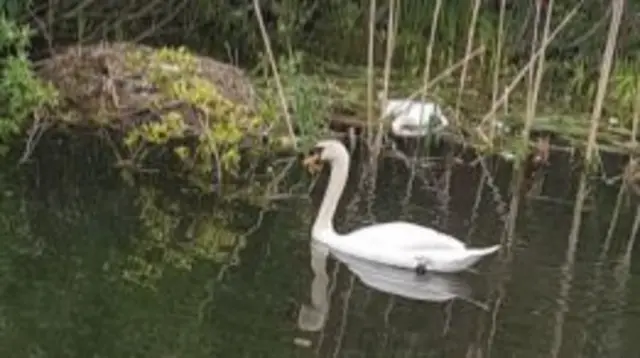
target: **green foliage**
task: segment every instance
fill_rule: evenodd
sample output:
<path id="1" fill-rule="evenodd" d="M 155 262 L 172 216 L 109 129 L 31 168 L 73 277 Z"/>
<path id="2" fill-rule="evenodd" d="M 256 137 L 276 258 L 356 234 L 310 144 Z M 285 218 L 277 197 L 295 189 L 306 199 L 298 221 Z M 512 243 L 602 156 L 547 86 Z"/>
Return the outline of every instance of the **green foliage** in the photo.
<path id="1" fill-rule="evenodd" d="M 177 49 L 163 48 L 150 54 L 134 52 L 127 54 L 127 64 L 132 72 L 142 68 L 146 68 L 148 79 L 161 92 L 162 100 L 154 110 L 159 112 L 166 103 L 185 103 L 193 109 L 196 115 L 190 115 L 177 111 L 170 111 L 162 115 L 162 120 L 142 124 L 128 132 L 124 144 L 135 152 L 138 148 L 150 145 L 163 145 L 186 138 L 188 130 L 200 130 L 195 148 L 180 145 L 175 147 L 173 152 L 197 175 L 191 178 L 200 183 L 198 176 L 206 183 L 218 164 L 225 173 L 235 172 L 240 159 L 239 146 L 246 134 L 265 124 L 266 118 L 252 114 L 245 104 L 236 103 L 226 98 L 212 81 L 200 77 L 197 59 L 183 47 Z"/>
<path id="2" fill-rule="evenodd" d="M 289 56 L 279 57 L 278 66 L 286 99 L 298 133 L 298 139 L 303 148 L 308 147 L 327 132 L 327 121 L 332 105 L 331 99 L 327 94 L 328 83 L 322 82 L 319 78 L 303 73 L 301 67 L 304 59 L 302 53 L 297 52 Z M 274 113 L 280 106 L 275 84 L 268 83 L 265 97 L 267 101 L 267 113 Z"/>
<path id="3" fill-rule="evenodd" d="M 12 136 L 19 133 L 34 115 L 45 106 L 55 104 L 56 94 L 54 89 L 49 85 L 44 83 L 37 78 L 32 68 L 28 55 L 30 31 L 27 26 L 19 26 L 3 16 L 0 20 L 0 53 L 8 54 L 0 59 L 0 101 L 3 105 L 0 109 L 0 155 L 8 149 L 1 144 L 6 141 Z"/>
<path id="4" fill-rule="evenodd" d="M 612 87 L 608 94 L 610 99 L 614 102 L 614 106 L 619 108 L 621 113 L 624 117 L 622 118 L 624 123 L 629 124 L 631 123 L 632 118 L 629 114 L 633 111 L 634 104 L 640 85 L 640 60 L 633 61 L 619 61 L 616 66 L 612 75 Z"/>
<path id="5" fill-rule="evenodd" d="M 306 274 L 291 270 L 293 246 L 297 242 L 288 238 L 295 230 L 284 230 L 300 210 L 280 215 L 282 222 L 267 227 L 256 237 L 248 260 L 238 257 L 241 249 L 236 241 L 256 221 L 257 209 L 250 206 L 237 207 L 204 205 L 198 210 L 194 200 L 168 195 L 149 185 L 141 191 L 112 183 L 97 186 L 94 180 L 65 182 L 58 176 L 48 178 L 43 192 L 31 197 L 32 187 L 14 178 L 4 178 L 4 170 L 0 175 L 0 328 L 0 357 L 264 357 L 267 352 L 283 358 L 291 348 L 291 342 L 280 338 L 290 336 L 290 321 L 283 318 L 292 296 L 297 297 L 296 284 L 308 285 Z M 260 245 L 267 245 L 265 237 L 275 233 L 279 239 L 270 243 L 268 260 L 262 256 Z M 193 232 L 192 241 L 180 240 L 185 231 Z M 159 275 L 143 278 L 146 268 Z M 190 223 L 188 231 L 174 223 Z M 127 274 L 142 281 L 140 285 Z M 78 179 L 78 172 L 69 176 Z M 86 172 L 86 166 L 77 166 Z"/>

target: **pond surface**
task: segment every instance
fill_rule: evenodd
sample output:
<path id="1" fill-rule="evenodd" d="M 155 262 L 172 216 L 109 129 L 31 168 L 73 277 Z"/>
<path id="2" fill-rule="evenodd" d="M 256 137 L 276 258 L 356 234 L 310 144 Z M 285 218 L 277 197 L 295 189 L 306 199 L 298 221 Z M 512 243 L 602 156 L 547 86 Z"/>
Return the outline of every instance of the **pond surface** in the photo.
<path id="1" fill-rule="evenodd" d="M 519 357 L 633 357 L 640 348 L 640 267 L 637 250 L 629 248 L 635 208 L 625 201 L 620 207 L 616 227 L 608 234 L 618 188 L 602 186 L 585 206 L 579 233 L 572 236 L 574 184 L 562 169 L 548 175 L 541 190 L 522 197 L 513 229 L 509 231 L 508 168 L 493 168 L 490 180 L 476 167 L 438 165 L 421 169 L 412 178 L 405 164 L 389 159 L 379 162 L 377 181 L 356 165 L 335 223 L 341 233 L 372 222 L 402 219 L 433 227 L 478 246 L 504 242 L 505 250 L 482 261 L 475 273 L 417 279 L 403 272 L 394 272 L 353 262 L 347 265 L 327 256 L 322 247 L 310 245 L 310 228 L 327 180 L 324 172 L 312 193 L 313 200 L 281 199 L 265 209 L 254 205 L 201 200 L 149 183 L 130 186 L 119 180 L 85 170 L 40 168 L 27 176 L 5 174 L 0 180 L 0 357 Z"/>

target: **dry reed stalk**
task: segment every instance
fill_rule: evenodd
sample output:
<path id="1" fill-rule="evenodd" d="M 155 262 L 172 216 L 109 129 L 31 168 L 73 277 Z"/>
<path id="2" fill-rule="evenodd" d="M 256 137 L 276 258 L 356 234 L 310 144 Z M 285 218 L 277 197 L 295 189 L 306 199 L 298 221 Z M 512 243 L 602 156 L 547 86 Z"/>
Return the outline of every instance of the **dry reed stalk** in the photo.
<path id="1" fill-rule="evenodd" d="M 501 97 L 493 103 L 491 108 L 487 114 L 482 118 L 481 123 L 482 124 L 486 123 L 492 116 L 494 116 L 497 110 L 519 83 L 536 61 L 537 58 L 542 52 L 548 46 L 550 42 L 554 40 L 560 32 L 570 21 L 575 16 L 582 5 L 582 1 L 574 7 L 541 45 L 538 49 L 535 54 L 533 54 L 528 62 L 516 75 L 509 85 L 505 88 Z"/>
<path id="2" fill-rule="evenodd" d="M 536 52 L 536 47 L 538 43 L 538 32 L 540 20 L 542 1 L 540 0 L 535 0 L 535 11 L 533 27 L 533 31 L 530 51 L 532 58 Z M 528 88 L 532 88 L 534 83 L 535 71 L 533 65 L 528 72 L 527 84 Z"/>
<path id="3" fill-rule="evenodd" d="M 535 110 L 536 110 L 540 86 L 544 72 L 546 47 L 542 46 L 541 49 L 541 53 L 537 61 L 538 64 L 533 82 L 527 97 L 527 106 L 524 129 L 523 128 L 522 135 L 523 143 L 528 143 L 530 132 L 535 116 Z M 550 24 L 554 2 L 554 0 L 550 0 L 547 4 L 547 10 L 543 34 L 543 40 L 545 43 L 549 36 Z M 541 5 L 540 6 L 541 1 L 538 1 L 537 9 L 537 14 Z M 539 19 L 536 18 L 536 29 L 537 29 Z"/>
<path id="4" fill-rule="evenodd" d="M 425 59 L 425 64 L 423 76 L 423 93 L 422 98 L 424 101 L 429 88 L 429 81 L 432 61 L 433 53 L 433 48 L 435 41 L 435 37 L 441 10 L 442 4 L 442 0 L 436 0 L 435 8 L 433 14 L 430 32 L 429 43 L 426 50 Z"/>
<path id="5" fill-rule="evenodd" d="M 609 31 L 600 70 L 600 74 L 594 106 L 591 115 L 591 124 L 587 144 L 585 160 L 589 166 L 592 161 L 595 147 L 598 128 L 608 84 L 611 70 L 614 60 L 613 58 L 623 12 L 625 0 L 613 0 L 611 4 L 613 10 L 609 28 Z"/>
<path id="6" fill-rule="evenodd" d="M 374 112 L 373 108 L 374 98 L 374 50 L 375 42 L 374 44 L 376 8 L 376 0 L 370 0 L 369 15 L 368 59 L 367 74 L 367 141 L 368 145 L 371 145 L 373 141 L 373 135 L 372 131 Z"/>
<path id="7" fill-rule="evenodd" d="M 467 57 L 472 50 L 477 23 L 480 6 L 482 2 L 481 0 L 474 0 L 474 5 L 471 22 L 468 31 L 467 36 L 467 40 L 465 52 L 465 57 Z M 456 108 L 453 120 L 458 122 L 460 114 L 460 109 L 462 97 L 462 93 L 464 92 L 465 86 L 468 67 L 468 62 L 465 62 L 462 68 L 460 78 L 458 93 L 456 101 Z"/>
<path id="8" fill-rule="evenodd" d="M 638 79 L 636 86 L 635 101 L 634 99 L 633 109 L 632 122 L 631 141 L 634 146 L 637 146 L 637 139 L 640 122 L 640 79 Z"/>
<path id="9" fill-rule="evenodd" d="M 551 353 L 551 357 L 557 357 L 559 353 L 562 339 L 562 333 L 565 315 L 568 310 L 567 303 L 567 298 L 573 276 L 573 266 L 575 258 L 575 253 L 579 240 L 583 206 L 588 193 L 587 182 L 587 171 L 582 172 L 574 207 L 572 225 L 566 253 L 566 261 L 562 270 L 564 279 L 561 283 L 561 290 L 559 297 L 563 298 L 562 302 L 556 315 L 555 335 Z M 624 5 L 624 0 L 616 0 L 612 1 L 613 11 L 610 23 L 609 32 L 601 64 L 600 75 L 596 97 L 596 101 L 593 108 L 591 119 L 591 128 L 587 145 L 586 156 L 585 162 L 590 163 L 593 155 L 594 150 L 598 124 L 600 117 L 613 60 L 613 54 L 615 47 L 622 14 Z"/>
<path id="10" fill-rule="evenodd" d="M 293 143 L 293 148 L 297 151 L 297 142 L 294 131 L 291 117 L 289 113 L 286 97 L 283 89 L 278 70 L 271 46 L 269 36 L 266 29 L 262 15 L 261 8 L 259 4 L 259 0 L 253 0 L 253 6 L 258 22 L 261 34 L 265 47 L 276 84 L 278 95 L 289 134 Z"/>
<path id="11" fill-rule="evenodd" d="M 388 96 L 391 67 L 395 45 L 395 38 L 397 31 L 397 27 L 396 4 L 395 0 L 388 0 L 389 11 L 387 29 L 387 42 L 384 67 L 383 90 L 381 101 L 382 101 L 381 105 L 385 106 Z M 378 156 L 382 145 L 383 127 L 383 122 L 378 119 L 378 129 L 376 135 L 372 160 L 375 160 Z"/>
<path id="12" fill-rule="evenodd" d="M 492 103 L 496 102 L 499 89 L 499 83 L 502 60 L 502 54 L 504 43 L 504 27 L 506 8 L 506 0 L 500 0 L 499 20 L 497 41 L 496 48 L 496 52 L 494 60 L 494 64 L 492 96 Z M 496 117 L 495 115 L 491 117 L 489 140 L 490 143 L 492 148 L 495 137 L 496 123 L 495 124 Z"/>

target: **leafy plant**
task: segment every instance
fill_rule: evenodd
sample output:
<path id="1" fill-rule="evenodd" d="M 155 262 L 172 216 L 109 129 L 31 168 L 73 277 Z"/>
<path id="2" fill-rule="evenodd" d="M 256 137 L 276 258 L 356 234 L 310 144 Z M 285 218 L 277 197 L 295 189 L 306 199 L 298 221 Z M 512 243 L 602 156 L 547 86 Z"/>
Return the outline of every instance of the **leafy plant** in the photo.
<path id="1" fill-rule="evenodd" d="M 31 31 L 27 26 L 19 26 L 14 22 L 4 17 L 0 17 L 0 52 L 6 55 L 0 58 L 0 101 L 3 105 L 0 109 L 0 154 L 4 154 L 8 149 L 5 143 L 14 135 L 19 133 L 38 110 L 47 105 L 54 104 L 56 96 L 55 91 L 50 85 L 44 83 L 38 79 L 32 68 L 31 63 L 27 56 Z"/>

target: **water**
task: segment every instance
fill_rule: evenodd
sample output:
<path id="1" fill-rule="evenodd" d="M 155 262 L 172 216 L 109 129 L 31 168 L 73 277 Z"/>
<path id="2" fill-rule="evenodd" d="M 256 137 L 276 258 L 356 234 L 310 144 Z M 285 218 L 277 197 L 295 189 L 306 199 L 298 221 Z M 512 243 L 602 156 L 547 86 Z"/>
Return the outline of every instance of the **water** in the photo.
<path id="1" fill-rule="evenodd" d="M 129 186 L 112 177 L 86 170 L 39 168 L 27 179 L 5 174 L 0 180 L 0 357 L 449 357 L 635 357 L 640 346 L 636 333 L 640 328 L 640 264 L 624 256 L 633 221 L 633 207 L 623 203 L 607 254 L 601 254 L 616 201 L 616 188 L 601 187 L 595 200 L 587 203 L 575 255 L 567 251 L 572 223 L 575 186 L 561 169 L 548 177 L 541 194 L 553 195 L 555 200 L 522 199 L 514 235 L 505 234 L 508 180 L 506 168 L 497 168 L 493 182 L 482 179 L 480 170 L 457 165 L 453 171 L 421 170 L 407 196 L 408 169 L 394 160 L 381 161 L 376 188 L 354 174 L 338 213 L 337 227 L 341 233 L 367 223 L 401 218 L 437 228 L 478 246 L 503 241 L 511 248 L 480 263 L 477 273 L 419 283 L 409 281 L 415 278 L 350 264 L 359 277 L 334 259 L 326 259 L 321 249 L 310 246 L 309 230 L 326 182 L 322 177 L 313 192 L 313 200 L 289 199 L 273 203 L 268 211 L 248 204 L 214 203 L 148 183 Z M 430 292 L 444 301 L 422 301 L 394 295 L 369 287 L 371 280 L 415 293 L 427 286 L 452 292 Z M 463 296 L 447 301 L 447 294 Z M 478 183 L 485 182 L 478 198 Z"/>

